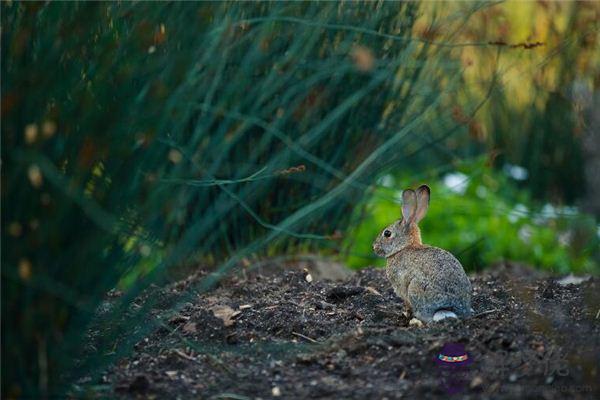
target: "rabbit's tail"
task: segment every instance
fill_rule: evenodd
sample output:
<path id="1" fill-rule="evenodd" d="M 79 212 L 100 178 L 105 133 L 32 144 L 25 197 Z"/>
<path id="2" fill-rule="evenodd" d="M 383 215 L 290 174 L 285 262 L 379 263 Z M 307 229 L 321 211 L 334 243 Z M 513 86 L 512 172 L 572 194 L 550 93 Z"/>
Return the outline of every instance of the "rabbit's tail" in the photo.
<path id="1" fill-rule="evenodd" d="M 453 311 L 445 310 L 442 309 L 435 312 L 432 318 L 433 321 L 435 322 L 443 320 L 447 318 L 453 318 L 457 319 L 459 317 Z"/>

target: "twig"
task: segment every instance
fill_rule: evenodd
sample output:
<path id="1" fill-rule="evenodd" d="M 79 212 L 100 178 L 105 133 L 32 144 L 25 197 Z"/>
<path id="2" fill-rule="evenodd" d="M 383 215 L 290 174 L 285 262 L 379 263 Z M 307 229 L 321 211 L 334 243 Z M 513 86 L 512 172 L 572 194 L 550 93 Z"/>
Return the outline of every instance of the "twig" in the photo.
<path id="1" fill-rule="evenodd" d="M 482 312 L 475 315 L 474 317 L 477 317 L 488 314 L 498 311 L 500 311 L 500 309 L 490 309 L 492 310 L 487 310 Z"/>
<path id="2" fill-rule="evenodd" d="M 206 354 L 206 355 L 211 362 L 212 365 L 217 364 L 217 366 L 221 368 L 228 373 L 232 373 L 232 370 L 226 365 L 217 357 L 210 354 Z"/>
<path id="3" fill-rule="evenodd" d="M 299 308 L 303 308 L 303 305 L 300 304 L 291 300 L 286 300 L 286 302 L 295 306 Z"/>
<path id="4" fill-rule="evenodd" d="M 313 343 L 318 343 L 318 341 L 302 334 L 296 332 L 292 332 L 293 335 L 303 338 Z"/>
<path id="5" fill-rule="evenodd" d="M 188 355 L 182 351 L 178 349 L 174 349 L 173 352 L 185 359 L 201 364 L 200 361 L 193 357 Z"/>
<path id="6" fill-rule="evenodd" d="M 169 337 L 177 332 L 177 331 L 180 327 L 184 325 L 185 324 L 178 324 L 175 328 L 171 328 L 164 324 L 162 324 L 164 328 L 165 327 L 170 331 L 168 335 L 167 336 Z"/>

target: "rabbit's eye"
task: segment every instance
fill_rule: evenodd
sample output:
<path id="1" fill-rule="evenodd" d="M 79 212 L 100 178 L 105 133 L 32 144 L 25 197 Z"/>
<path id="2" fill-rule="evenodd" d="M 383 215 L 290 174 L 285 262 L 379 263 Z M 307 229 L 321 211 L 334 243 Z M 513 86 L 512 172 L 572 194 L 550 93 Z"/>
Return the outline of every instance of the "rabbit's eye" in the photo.
<path id="1" fill-rule="evenodd" d="M 391 237 L 392 233 L 390 230 L 384 230 L 383 235 L 387 238 Z"/>

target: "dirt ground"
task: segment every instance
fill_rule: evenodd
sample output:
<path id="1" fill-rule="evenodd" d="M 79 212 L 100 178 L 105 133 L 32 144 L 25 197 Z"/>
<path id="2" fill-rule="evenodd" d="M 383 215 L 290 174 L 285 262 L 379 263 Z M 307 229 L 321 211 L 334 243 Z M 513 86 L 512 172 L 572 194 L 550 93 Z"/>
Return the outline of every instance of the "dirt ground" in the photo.
<path id="1" fill-rule="evenodd" d="M 256 274 L 230 278 L 213 291 L 192 297 L 175 316 L 168 306 L 181 299 L 202 278 L 199 274 L 160 290 L 152 296 L 162 296 L 151 313 L 165 322 L 165 326 L 156 330 L 136 345 L 133 353 L 110 368 L 101 379 L 112 388 L 114 396 L 125 398 L 211 398 L 215 399 L 278 398 L 442 398 L 455 391 L 453 398 L 534 398 L 557 399 L 600 398 L 600 281 L 596 278 L 574 284 L 560 285 L 557 279 L 519 266 L 502 264 L 472 277 L 474 317 L 461 321 L 449 320 L 420 327 L 410 326 L 400 299 L 394 295 L 382 269 L 367 269 L 336 282 L 308 277 L 304 271 L 282 271 L 270 274 Z M 462 345 L 473 363 L 463 368 L 444 368 L 433 361 L 447 342 Z"/>

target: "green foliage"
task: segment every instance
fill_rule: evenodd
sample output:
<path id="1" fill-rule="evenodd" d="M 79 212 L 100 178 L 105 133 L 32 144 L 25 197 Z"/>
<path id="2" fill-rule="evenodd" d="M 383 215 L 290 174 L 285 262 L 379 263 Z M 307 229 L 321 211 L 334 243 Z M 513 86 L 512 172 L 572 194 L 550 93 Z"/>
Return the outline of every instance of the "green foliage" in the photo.
<path id="1" fill-rule="evenodd" d="M 470 163 L 465 162 L 455 171 L 445 174 L 443 179 L 431 177 L 432 196 L 428 215 L 421 223 L 422 236 L 425 243 L 447 249 L 456 255 L 467 270 L 479 270 L 492 263 L 504 260 L 519 261 L 530 265 L 552 270 L 557 273 L 580 272 L 600 273 L 598 248 L 600 244 L 597 225 L 593 217 L 580 213 L 573 207 L 556 208 L 548 204 L 541 206 L 533 201 L 527 192 L 516 188 L 514 180 L 486 166 L 486 159 Z M 365 204 L 366 212 L 356 230 L 350 231 L 347 246 L 351 248 L 347 261 L 353 268 L 361 268 L 371 264 L 384 265 L 384 259 L 374 259 L 370 247 L 372 242 L 384 227 L 400 217 L 401 188 L 413 181 L 407 177 L 393 178 L 389 176 L 382 181 L 389 187 L 379 186 Z"/>

